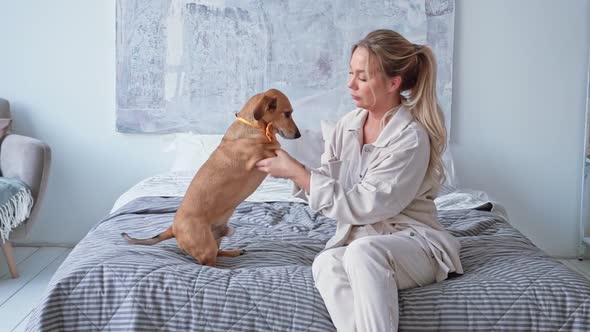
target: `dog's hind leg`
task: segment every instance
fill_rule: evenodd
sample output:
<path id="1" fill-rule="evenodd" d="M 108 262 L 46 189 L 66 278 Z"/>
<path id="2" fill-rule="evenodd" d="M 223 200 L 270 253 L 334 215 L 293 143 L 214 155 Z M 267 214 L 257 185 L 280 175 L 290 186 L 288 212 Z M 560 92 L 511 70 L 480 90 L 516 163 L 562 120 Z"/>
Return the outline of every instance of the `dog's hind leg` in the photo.
<path id="1" fill-rule="evenodd" d="M 220 226 L 214 226 L 212 230 L 217 242 L 218 248 L 220 246 L 222 238 L 224 237 L 233 235 L 235 231 L 233 228 L 228 226 L 224 224 Z M 218 250 L 217 256 L 226 257 L 236 257 L 245 253 L 245 250 L 241 249 L 237 249 L 233 250 Z"/>

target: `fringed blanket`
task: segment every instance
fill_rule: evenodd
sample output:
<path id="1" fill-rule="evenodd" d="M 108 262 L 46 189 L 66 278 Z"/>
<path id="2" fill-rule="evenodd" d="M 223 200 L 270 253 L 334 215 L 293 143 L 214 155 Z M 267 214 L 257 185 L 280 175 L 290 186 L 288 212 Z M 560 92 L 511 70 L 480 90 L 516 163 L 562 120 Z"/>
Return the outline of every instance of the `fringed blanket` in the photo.
<path id="1" fill-rule="evenodd" d="M 15 178 L 10 178 L 0 177 L 0 236 L 1 242 L 8 240 L 10 232 L 29 217 L 33 204 L 33 200 L 31 192 L 25 183 Z"/>

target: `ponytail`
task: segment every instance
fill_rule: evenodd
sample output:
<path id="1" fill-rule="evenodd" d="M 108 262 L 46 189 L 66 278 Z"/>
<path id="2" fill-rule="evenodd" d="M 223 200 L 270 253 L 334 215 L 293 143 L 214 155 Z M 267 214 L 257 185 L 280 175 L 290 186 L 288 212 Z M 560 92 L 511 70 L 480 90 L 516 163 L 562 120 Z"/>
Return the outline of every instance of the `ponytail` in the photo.
<path id="1" fill-rule="evenodd" d="M 437 67 L 434 54 L 429 47 L 421 46 L 417 46 L 415 71 L 417 75 L 415 84 L 411 89 L 408 98 L 402 98 L 402 102 L 407 108 L 411 110 L 415 118 L 427 131 L 430 141 L 430 158 L 427 175 L 434 180 L 439 185 L 444 182 L 445 176 L 442 156 L 446 148 L 447 142 L 447 134 L 444 120 L 444 116 L 436 95 L 436 79 Z"/>

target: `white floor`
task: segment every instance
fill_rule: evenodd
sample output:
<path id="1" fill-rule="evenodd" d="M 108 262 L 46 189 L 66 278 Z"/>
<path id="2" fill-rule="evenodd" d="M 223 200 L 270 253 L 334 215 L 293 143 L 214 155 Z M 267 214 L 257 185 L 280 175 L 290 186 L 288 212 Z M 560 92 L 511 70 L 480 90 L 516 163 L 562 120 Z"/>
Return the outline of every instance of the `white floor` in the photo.
<path id="1" fill-rule="evenodd" d="M 34 307 L 39 301 L 45 288 L 56 270 L 71 251 L 69 248 L 51 247 L 14 247 L 15 258 L 18 264 L 18 270 L 20 277 L 16 279 L 11 279 L 4 256 L 0 253 L 0 332 L 19 331 L 25 331 L 28 315 Z"/>
<path id="2" fill-rule="evenodd" d="M 39 301 L 46 286 L 54 273 L 71 251 L 69 248 L 51 247 L 16 247 L 14 249 L 20 275 L 19 279 L 11 279 L 3 255 L 0 255 L 0 332 L 24 331 L 30 312 Z M 590 279 L 590 260 L 581 261 L 574 260 L 560 260 L 571 269 Z"/>
<path id="3" fill-rule="evenodd" d="M 570 268 L 570 269 L 575 271 L 582 275 L 588 279 L 590 280 L 590 259 L 585 259 L 584 261 L 580 261 L 576 259 L 566 260 L 560 259 L 560 261 Z"/>

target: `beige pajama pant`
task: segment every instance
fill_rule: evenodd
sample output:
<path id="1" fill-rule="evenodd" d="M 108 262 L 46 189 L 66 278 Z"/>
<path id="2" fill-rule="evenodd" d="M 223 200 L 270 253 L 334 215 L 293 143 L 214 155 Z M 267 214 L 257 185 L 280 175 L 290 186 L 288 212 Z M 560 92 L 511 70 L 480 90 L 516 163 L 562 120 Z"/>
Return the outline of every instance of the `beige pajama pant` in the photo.
<path id="1" fill-rule="evenodd" d="M 312 269 L 316 287 L 321 295 L 337 331 L 380 332 L 397 331 L 399 319 L 398 290 L 431 284 L 435 281 L 437 262 L 428 249 L 427 241 L 417 234 L 408 230 L 385 235 L 366 236 L 352 241 L 348 246 L 329 249 L 319 254 L 313 262 Z"/>

